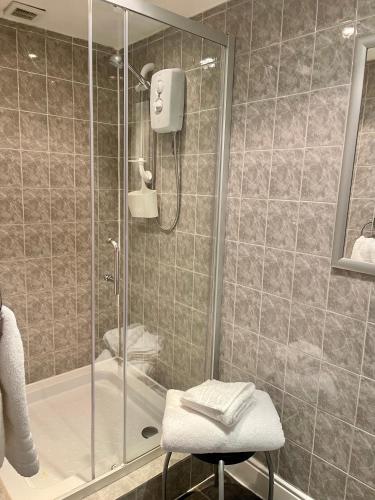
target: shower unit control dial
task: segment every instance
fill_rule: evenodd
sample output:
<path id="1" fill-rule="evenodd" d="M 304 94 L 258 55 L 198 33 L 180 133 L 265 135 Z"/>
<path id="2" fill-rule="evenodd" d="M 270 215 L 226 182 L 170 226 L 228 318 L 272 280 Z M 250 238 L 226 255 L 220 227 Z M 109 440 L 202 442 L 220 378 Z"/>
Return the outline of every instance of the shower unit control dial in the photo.
<path id="1" fill-rule="evenodd" d="M 151 85 L 150 111 L 151 119 L 151 127 L 155 132 L 160 133 L 176 132 L 182 129 L 184 106 L 185 82 L 185 75 L 184 71 L 178 68 L 172 68 L 159 71 L 152 76 Z"/>

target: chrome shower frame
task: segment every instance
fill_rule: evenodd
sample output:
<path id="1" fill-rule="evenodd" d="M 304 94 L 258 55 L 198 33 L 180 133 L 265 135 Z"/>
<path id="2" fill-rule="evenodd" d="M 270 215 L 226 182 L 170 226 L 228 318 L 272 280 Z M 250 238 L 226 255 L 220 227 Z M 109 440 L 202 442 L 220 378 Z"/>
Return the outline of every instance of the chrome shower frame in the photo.
<path id="1" fill-rule="evenodd" d="M 231 35 L 227 35 L 199 22 L 173 13 L 142 0 L 100 0 L 106 3 L 122 8 L 124 17 L 123 27 L 124 51 L 123 73 L 124 89 L 124 134 L 123 138 L 124 144 L 123 168 L 126 175 L 128 168 L 128 128 L 129 124 L 128 113 L 128 30 L 129 12 L 137 14 L 184 31 L 220 45 L 225 52 L 224 67 L 222 74 L 220 117 L 218 135 L 218 173 L 216 181 L 216 194 L 212 278 L 208 353 L 210 357 L 206 371 L 208 377 L 217 377 L 219 367 L 221 309 L 223 289 L 224 241 L 225 235 L 225 215 L 229 162 L 232 96 L 233 90 L 234 56 L 235 38 Z M 95 297 L 96 293 L 95 278 L 95 245 L 92 243 L 91 258 L 91 278 L 92 282 L 91 297 L 91 310 L 92 368 L 91 375 L 92 387 L 91 392 L 92 434 L 91 445 L 92 481 L 70 493 L 65 499 L 79 499 L 89 495 L 137 469 L 162 453 L 161 449 L 156 449 L 126 464 L 126 444 L 124 431 L 124 463 L 114 470 L 97 479 L 95 475 L 95 341 L 96 335 L 95 326 Z M 90 163 L 91 185 L 91 208 L 92 212 L 91 231 L 95 234 L 95 205 L 94 128 L 93 65 L 93 0 L 88 0 L 88 33 L 90 88 L 89 102 L 90 112 Z M 120 305 L 124 324 L 123 360 L 124 392 L 124 422 L 126 422 L 126 353 L 128 302 L 128 247 L 124 244 L 122 255 L 122 264 L 124 271 L 124 291 Z M 128 203 L 127 196 L 123 196 L 122 242 L 128 242 Z M 122 188 L 126 194 L 128 190 L 128 176 L 124 175 Z"/>

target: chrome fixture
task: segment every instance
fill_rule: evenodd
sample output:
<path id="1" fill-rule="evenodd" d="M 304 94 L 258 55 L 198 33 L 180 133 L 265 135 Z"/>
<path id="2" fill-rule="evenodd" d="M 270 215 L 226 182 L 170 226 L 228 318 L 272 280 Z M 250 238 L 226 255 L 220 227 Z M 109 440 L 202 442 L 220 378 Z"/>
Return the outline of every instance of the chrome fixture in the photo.
<path id="1" fill-rule="evenodd" d="M 150 82 L 145 79 L 143 75 L 138 72 L 130 63 L 128 63 L 128 67 L 131 72 L 137 79 L 139 83 L 138 90 L 148 90 L 150 87 Z M 113 54 L 110 58 L 110 63 L 118 69 L 122 69 L 123 67 L 123 59 L 121 55 L 119 54 Z"/>
<path id="2" fill-rule="evenodd" d="M 120 263 L 119 258 L 120 260 L 119 246 L 117 242 L 111 238 L 107 238 L 107 242 L 112 245 L 114 252 L 114 273 L 113 275 L 109 274 L 105 274 L 104 277 L 105 281 L 109 282 L 113 282 L 114 286 L 114 293 L 116 296 L 119 295 L 119 265 Z"/>

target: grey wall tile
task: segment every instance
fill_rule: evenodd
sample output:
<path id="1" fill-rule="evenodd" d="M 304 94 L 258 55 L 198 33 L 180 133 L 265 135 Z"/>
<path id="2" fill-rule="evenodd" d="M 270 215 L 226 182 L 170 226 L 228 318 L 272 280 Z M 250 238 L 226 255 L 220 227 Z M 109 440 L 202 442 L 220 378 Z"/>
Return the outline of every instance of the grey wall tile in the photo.
<path id="1" fill-rule="evenodd" d="M 271 151 L 250 151 L 245 153 L 244 158 L 243 167 L 242 190 L 242 197 L 267 198 L 268 195 L 269 180 L 271 165 L 271 157 L 272 159 Z"/>
<path id="2" fill-rule="evenodd" d="M 297 148 L 305 146 L 305 139 L 307 119 L 307 107 L 309 96 L 306 94 L 301 94 L 282 98 L 277 100 L 274 145 L 275 148 Z"/>
<path id="3" fill-rule="evenodd" d="M 370 286 L 370 282 L 360 274 L 350 273 L 335 270 L 335 271 L 331 273 L 328 300 L 328 308 L 333 311 L 339 313 L 363 320 L 366 318 L 369 296 Z"/>
<path id="4" fill-rule="evenodd" d="M 260 337 L 258 350 L 257 371 L 257 376 L 264 381 L 282 389 L 284 386 L 284 375 L 286 359 L 286 350 L 285 346 L 264 338 Z"/>
<path id="5" fill-rule="evenodd" d="M 230 147 L 230 151 L 243 151 L 244 142 L 245 138 L 246 124 L 246 103 L 241 105 L 232 106 L 231 138 Z"/>
<path id="6" fill-rule="evenodd" d="M 249 199 L 243 198 L 241 202 L 240 222 L 239 231 L 239 239 L 241 242 L 258 244 L 264 243 L 265 235 L 265 230 L 266 212 L 267 202 L 264 200 Z"/>
<path id="7" fill-rule="evenodd" d="M 297 303 L 292 303 L 289 333 L 289 345 L 294 348 L 316 357 L 321 357 L 324 325 L 326 311 Z"/>
<path id="8" fill-rule="evenodd" d="M 367 328 L 365 346 L 365 350 L 363 364 L 363 374 L 374 379 L 375 379 L 375 325 L 371 324 L 367 324 Z"/>
<path id="9" fill-rule="evenodd" d="M 314 433 L 314 429 L 315 411 L 314 407 L 288 394 L 285 394 L 284 400 L 282 424 L 286 438 L 294 442 L 308 450 L 312 449 Z"/>
<path id="10" fill-rule="evenodd" d="M 339 500 L 343 498 L 345 494 L 346 477 L 344 473 L 313 456 L 312 463 L 309 491 L 310 495 L 314 498 L 320 498 L 324 497 L 331 500 Z"/>
<path id="11" fill-rule="evenodd" d="M 239 367 L 243 370 L 254 375 L 256 374 L 257 351 L 258 347 L 258 336 L 245 330 L 235 327 L 233 337 L 233 345 L 232 362 L 234 366 Z"/>
<path id="12" fill-rule="evenodd" d="M 334 28 L 317 32 L 315 48 L 314 65 L 312 79 L 312 88 L 315 89 L 337 85 L 346 84 L 350 82 L 352 59 L 354 37 L 343 37 L 342 32 L 342 25 Z"/>
<path id="13" fill-rule="evenodd" d="M 325 307 L 326 304 L 330 265 L 329 259 L 324 258 L 311 255 L 301 254 L 296 254 L 294 275 L 293 288 L 293 298 L 297 301 L 313 306 L 320 307 Z"/>
<path id="14" fill-rule="evenodd" d="M 321 369 L 319 393 L 318 403 L 318 407 L 350 423 L 354 423 L 356 400 L 359 388 L 359 377 L 349 372 L 337 367 L 323 363 Z"/>
<path id="15" fill-rule="evenodd" d="M 314 0 L 284 0 L 283 21 L 283 25 L 282 36 L 284 40 L 287 39 L 296 37 L 304 34 L 313 32 L 315 28 L 316 14 L 317 2 Z"/>
<path id="16" fill-rule="evenodd" d="M 248 90 L 248 100 L 250 101 L 276 97 L 278 74 L 279 57 L 280 45 L 273 45 L 268 47 L 251 52 L 250 57 L 250 66 Z"/>
<path id="17" fill-rule="evenodd" d="M 40 34 L 29 31 L 18 30 L 18 65 L 21 70 L 44 74 L 46 73 L 46 44 L 45 37 Z M 30 58 L 28 53 L 33 53 L 38 56 L 35 58 Z"/>
<path id="18" fill-rule="evenodd" d="M 30 111 L 42 113 L 46 113 L 47 109 L 46 78 L 47 77 L 24 72 L 19 72 L 19 91 L 20 109 L 27 111 Z"/>
<path id="19" fill-rule="evenodd" d="M 278 295 L 285 298 L 290 298 L 292 287 L 294 256 L 291 252 L 276 249 L 266 248 L 265 255 L 264 272 L 263 287 L 265 292 Z"/>
<path id="20" fill-rule="evenodd" d="M 297 149 L 295 150 L 274 150 L 272 157 L 272 165 L 269 195 L 270 198 L 279 199 L 298 200 L 300 195 L 300 191 L 304 153 L 302 149 Z"/>
<path id="21" fill-rule="evenodd" d="M 339 1 L 319 0 L 318 3 L 317 28 L 322 28 L 334 25 L 344 21 L 354 20 L 356 15 L 356 2 L 353 0 L 341 0 Z"/>
<path id="22" fill-rule="evenodd" d="M 369 314 L 368 321 L 375 323 L 375 289 L 373 285 L 371 289 L 370 301 L 369 310 Z"/>
<path id="23" fill-rule="evenodd" d="M 248 329 L 254 332 L 258 332 L 259 328 L 260 310 L 260 301 L 261 299 L 260 292 L 240 286 L 236 286 L 235 313 L 234 321 L 237 326 Z"/>
<path id="24" fill-rule="evenodd" d="M 360 392 L 357 411 L 356 424 L 359 428 L 372 434 L 375 434 L 375 417 L 373 412 L 368 410 L 375 407 L 375 381 L 363 378 L 362 377 L 360 385 Z"/>
<path id="25" fill-rule="evenodd" d="M 246 137 L 245 148 L 246 150 L 255 149 L 267 149 L 272 146 L 273 130 L 275 111 L 275 100 L 271 99 L 247 104 L 246 119 Z M 232 116 L 232 121 L 236 118 L 236 116 Z"/>
<path id="26" fill-rule="evenodd" d="M 285 388 L 287 392 L 309 403 L 316 403 L 318 392 L 320 361 L 306 354 L 289 349 L 287 357 L 287 364 L 285 382 Z"/>
<path id="27" fill-rule="evenodd" d="M 17 109 L 18 107 L 17 77 L 17 71 L 13 69 L 0 68 L 0 106 L 3 107 Z"/>
<path id="28" fill-rule="evenodd" d="M 0 185 L 3 187 L 17 186 L 21 186 L 21 157 L 19 151 L 6 150 L 2 150 L 0 153 Z"/>
<path id="29" fill-rule="evenodd" d="M 228 5 L 228 9 L 226 15 L 226 28 L 228 32 L 236 36 L 236 52 L 242 52 L 250 49 L 251 32 L 252 12 L 252 3 L 248 1 L 249 2 L 244 2 L 239 5 Z"/>
<path id="30" fill-rule="evenodd" d="M 42 114 L 21 112 L 20 115 L 21 137 L 21 145 L 23 149 L 44 151 L 48 149 L 47 116 Z"/>
<path id="31" fill-rule="evenodd" d="M 0 57 L 0 65 L 4 67 L 14 68 L 14 62 L 17 56 L 17 36 L 16 29 L 12 27 L 2 26 L 0 28 L 0 35 L 1 45 L 3 48 L 2 53 Z"/>
<path id="32" fill-rule="evenodd" d="M 237 273 L 237 256 L 238 246 L 237 242 L 227 241 L 225 243 L 224 266 L 224 281 L 234 282 L 236 281 Z"/>
<path id="33" fill-rule="evenodd" d="M 282 2 L 281 0 L 273 0 L 269 1 L 263 0 L 255 0 L 253 6 L 252 42 L 251 43 L 252 49 L 254 49 L 267 46 L 279 41 L 281 36 L 281 24 Z"/>
<path id="34" fill-rule="evenodd" d="M 5 109 L 0 108 L 0 148 L 11 148 L 15 149 L 19 148 L 20 136 L 19 129 L 18 116 L 18 112 L 16 111 Z"/>
<path id="35" fill-rule="evenodd" d="M 365 328 L 366 323 L 343 316 L 327 312 L 324 335 L 323 358 L 327 361 L 357 373 L 361 370 L 363 351 Z"/>
<path id="36" fill-rule="evenodd" d="M 298 212 L 298 202 L 270 200 L 268 206 L 267 222 L 266 243 L 269 246 L 289 250 L 294 250 L 296 241 Z"/>
<path id="37" fill-rule="evenodd" d="M 333 146 L 342 144 L 344 135 L 346 114 L 348 98 L 348 88 L 345 86 L 336 88 L 321 90 L 311 94 L 310 108 L 307 135 L 307 146 Z"/>
<path id="38" fill-rule="evenodd" d="M 356 478 L 374 488 L 375 486 L 375 437 L 358 430 L 355 430 L 350 467 L 350 474 Z"/>
<path id="39" fill-rule="evenodd" d="M 47 38 L 46 48 L 47 56 L 47 72 L 49 76 L 59 77 L 66 79 L 72 79 L 72 44 L 51 38 Z"/>
<path id="40" fill-rule="evenodd" d="M 311 459 L 310 453 L 303 448 L 287 440 L 285 445 L 280 452 L 279 473 L 283 479 L 295 485 L 295 486 L 303 491 L 307 492 L 308 488 L 310 471 Z"/>
<path id="41" fill-rule="evenodd" d="M 272 295 L 264 294 L 262 296 L 260 328 L 260 333 L 264 336 L 285 344 L 287 344 L 290 312 L 290 301 Z"/>
<path id="42" fill-rule="evenodd" d="M 315 254 L 328 257 L 331 255 L 335 215 L 335 205 L 323 203 L 301 203 L 299 213 L 297 244 L 297 251 Z"/>
<path id="43" fill-rule="evenodd" d="M 262 285 L 264 254 L 264 247 L 255 245 L 250 245 L 242 243 L 239 243 L 238 248 L 237 273 L 237 283 L 242 285 L 247 286 L 260 290 Z"/>
<path id="44" fill-rule="evenodd" d="M 247 51 L 247 53 L 236 55 L 235 60 L 234 80 L 233 85 L 233 103 L 235 104 L 242 103 L 246 102 L 247 98 L 248 86 L 249 62 L 250 55 Z"/>
<path id="45" fill-rule="evenodd" d="M 323 459 L 345 471 L 348 471 L 350 453 L 353 434 L 353 428 L 348 424 L 324 412 L 318 411 L 317 413 L 315 433 L 314 444 L 314 453 Z"/>
<path id="46" fill-rule="evenodd" d="M 226 238 L 232 240 L 238 240 L 239 221 L 240 209 L 240 198 L 227 198 L 226 223 Z"/>
<path id="47" fill-rule="evenodd" d="M 285 42 L 281 46 L 280 70 L 278 86 L 278 94 L 279 96 L 308 91 L 310 90 L 310 86 L 312 67 L 313 56 L 314 38 L 312 34 L 304 37 L 295 39 Z"/>
<path id="48" fill-rule="evenodd" d="M 341 147 L 326 147 L 322 148 L 308 148 L 305 152 L 301 198 L 305 200 L 335 203 L 337 196 L 338 184 L 341 167 L 341 161 L 342 151 Z"/>
<path id="49" fill-rule="evenodd" d="M 36 188 L 48 188 L 50 184 L 50 176 L 49 157 L 48 153 L 42 153 L 27 151 L 21 153 L 22 161 L 22 169 L 23 187 Z"/>
<path id="50" fill-rule="evenodd" d="M 365 486 L 365 485 L 354 479 L 349 477 L 347 483 L 346 498 L 353 500 L 375 500 L 375 490 L 369 488 Z"/>

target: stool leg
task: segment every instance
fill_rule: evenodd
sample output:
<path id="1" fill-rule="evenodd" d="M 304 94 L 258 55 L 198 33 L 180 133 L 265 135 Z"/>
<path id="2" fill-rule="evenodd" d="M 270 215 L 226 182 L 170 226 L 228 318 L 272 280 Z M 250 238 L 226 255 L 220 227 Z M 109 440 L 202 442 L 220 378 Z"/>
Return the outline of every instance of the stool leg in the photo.
<path id="1" fill-rule="evenodd" d="M 223 460 L 220 460 L 218 464 L 218 476 L 219 496 L 219 500 L 224 500 L 224 465 L 225 465 Z"/>
<path id="2" fill-rule="evenodd" d="M 218 487 L 219 483 L 219 469 L 218 464 L 215 464 L 214 467 L 214 486 L 217 487 Z"/>
<path id="3" fill-rule="evenodd" d="M 266 459 L 269 472 L 269 487 L 268 500 L 273 500 L 274 486 L 274 476 L 273 465 L 271 456 L 270 452 L 265 452 Z"/>
<path id="4" fill-rule="evenodd" d="M 171 452 L 167 452 L 164 463 L 162 477 L 162 498 L 163 500 L 167 500 L 167 480 L 168 468 L 170 460 L 172 454 Z"/>

